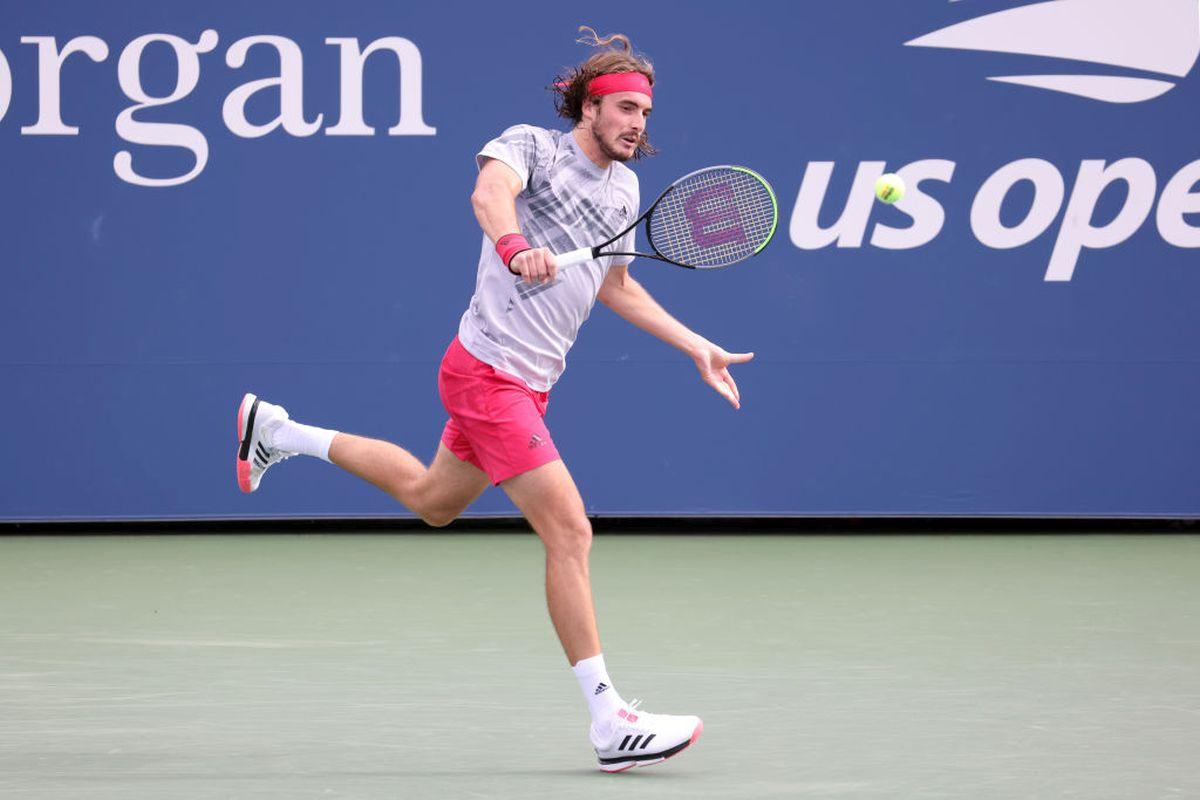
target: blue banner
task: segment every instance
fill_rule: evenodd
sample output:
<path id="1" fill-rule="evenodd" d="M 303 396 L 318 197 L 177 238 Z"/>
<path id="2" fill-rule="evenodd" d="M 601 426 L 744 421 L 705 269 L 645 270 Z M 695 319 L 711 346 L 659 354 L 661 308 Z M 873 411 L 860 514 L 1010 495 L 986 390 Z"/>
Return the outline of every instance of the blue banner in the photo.
<path id="1" fill-rule="evenodd" d="M 537 0 L 518 11 L 454 3 L 123 3 L 120 7 L 75 2 L 7 2 L 0 28 L 0 235 L 1 520 L 406 515 L 380 492 L 314 459 L 294 459 L 272 471 L 254 496 L 239 494 L 234 478 L 234 412 L 244 390 L 285 405 L 297 420 L 393 440 L 429 460 L 445 420 L 434 377 L 473 289 L 481 235 L 469 203 L 479 146 L 513 123 L 559 126 L 546 86 L 589 51 L 574 41 L 579 24 L 626 33 L 655 64 L 658 79 L 648 133 L 661 154 L 636 164 L 645 203 L 677 176 L 708 164 L 746 164 L 771 180 L 781 203 L 779 233 L 760 257 L 723 271 L 691 272 L 643 259 L 632 270 L 671 313 L 716 343 L 757 357 L 734 370 L 744 404 L 737 412 L 701 382 L 690 360 L 597 306 L 551 399 L 547 423 L 593 514 L 1200 516 L 1200 343 L 1194 306 L 1200 291 L 1200 11 L 1196 0 L 1054 0 L 1050 2 L 664 3 L 588 16 Z M 873 199 L 875 178 L 896 171 L 909 189 L 894 207 Z M 512 513 L 502 491 L 487 492 L 472 513 Z"/>

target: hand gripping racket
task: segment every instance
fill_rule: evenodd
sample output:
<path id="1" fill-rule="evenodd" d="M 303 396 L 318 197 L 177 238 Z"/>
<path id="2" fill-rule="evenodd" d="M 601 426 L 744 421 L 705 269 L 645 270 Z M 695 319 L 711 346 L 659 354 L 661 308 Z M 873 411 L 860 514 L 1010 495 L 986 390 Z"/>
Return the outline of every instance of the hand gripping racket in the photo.
<path id="1" fill-rule="evenodd" d="M 557 268 L 562 269 L 603 256 L 634 256 L 654 259 L 692 269 L 710 269 L 728 266 L 744 260 L 762 251 L 774 235 L 778 220 L 778 208 L 773 190 L 764 178 L 752 170 L 738 166 L 712 166 L 686 175 L 672 183 L 638 219 L 619 233 L 597 246 L 581 248 L 555 256 Z M 644 221 L 650 253 L 613 251 L 605 249 Z"/>

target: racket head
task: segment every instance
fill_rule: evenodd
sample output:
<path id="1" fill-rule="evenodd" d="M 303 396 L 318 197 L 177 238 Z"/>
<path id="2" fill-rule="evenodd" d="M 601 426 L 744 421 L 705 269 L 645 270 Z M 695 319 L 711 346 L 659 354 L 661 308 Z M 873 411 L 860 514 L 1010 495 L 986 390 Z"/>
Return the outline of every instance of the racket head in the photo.
<path id="1" fill-rule="evenodd" d="M 649 245 L 661 259 L 680 266 L 697 269 L 711 269 L 729 266 L 749 258 L 763 250 L 774 236 L 778 223 L 778 204 L 771 185 L 759 174 L 745 167 L 724 165 L 705 168 L 686 175 L 674 182 L 655 203 L 644 224 Z"/>

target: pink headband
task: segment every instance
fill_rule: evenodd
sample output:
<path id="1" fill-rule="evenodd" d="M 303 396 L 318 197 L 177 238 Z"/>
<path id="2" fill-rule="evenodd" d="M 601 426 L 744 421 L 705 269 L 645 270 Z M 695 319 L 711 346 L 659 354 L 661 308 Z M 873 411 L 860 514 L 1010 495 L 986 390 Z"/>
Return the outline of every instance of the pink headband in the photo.
<path id="1" fill-rule="evenodd" d="M 588 95 L 597 96 L 626 91 L 634 91 L 653 97 L 652 89 L 648 78 L 640 72 L 621 72 L 601 75 L 591 80 L 587 86 Z"/>

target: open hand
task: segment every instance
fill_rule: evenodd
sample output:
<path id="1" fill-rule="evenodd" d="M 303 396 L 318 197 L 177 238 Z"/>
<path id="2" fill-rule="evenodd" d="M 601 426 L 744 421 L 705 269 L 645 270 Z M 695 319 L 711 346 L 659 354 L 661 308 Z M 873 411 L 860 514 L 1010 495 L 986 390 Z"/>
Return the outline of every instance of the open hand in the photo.
<path id="1" fill-rule="evenodd" d="M 728 369 L 729 365 L 745 363 L 753 359 L 755 353 L 730 353 L 716 345 L 710 344 L 693 357 L 703 380 L 729 401 L 736 409 L 740 409 L 740 395 L 736 384 Z"/>

